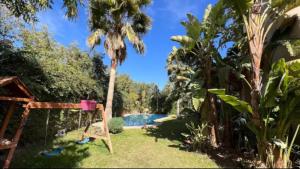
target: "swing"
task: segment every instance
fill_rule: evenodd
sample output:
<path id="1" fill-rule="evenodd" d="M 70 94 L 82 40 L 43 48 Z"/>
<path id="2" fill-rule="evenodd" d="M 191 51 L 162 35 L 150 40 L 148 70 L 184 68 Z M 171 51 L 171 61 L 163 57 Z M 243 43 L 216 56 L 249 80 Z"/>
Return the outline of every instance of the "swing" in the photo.
<path id="1" fill-rule="evenodd" d="M 50 151 L 44 151 L 40 152 L 40 155 L 46 157 L 50 158 L 51 157 L 59 156 L 62 152 L 64 149 L 64 147 L 59 147 L 57 148 L 56 148 Z"/>
<path id="2" fill-rule="evenodd" d="M 64 149 L 64 147 L 59 147 L 54 149 L 53 149 L 50 151 L 45 150 L 40 152 L 39 155 L 43 156 L 48 158 L 60 155 Z M 50 110 L 47 111 L 47 116 L 45 126 L 45 130 L 44 145 L 45 147 L 47 144 L 47 140 L 48 130 L 49 122 L 50 114 Z M 56 133 L 55 137 L 57 135 Z"/>
<path id="3" fill-rule="evenodd" d="M 22 133 L 30 114 L 31 109 L 76 109 L 80 110 L 83 109 L 80 103 L 68 103 L 46 102 L 38 102 L 37 99 L 27 87 L 19 78 L 14 76 L 15 77 L 0 77 L 0 86 L 5 92 L 0 94 L 0 101 L 9 102 L 7 110 L 3 121 L 0 130 L 0 149 L 3 150 L 5 149 L 8 150 L 7 156 L 4 160 L 3 168 L 9 168 L 10 164 L 12 160 L 16 149 L 21 137 Z M 102 104 L 96 104 L 96 110 L 93 115 L 93 120 L 96 116 L 96 113 L 102 113 L 104 137 L 101 137 L 107 145 L 110 152 L 113 153 L 112 144 L 110 139 L 110 135 L 108 129 L 106 115 Z M 8 127 L 11 118 L 16 109 L 20 104 L 24 111 L 20 114 L 18 114 L 21 118 L 15 132 L 13 138 L 9 139 L 6 138 L 6 131 Z M 61 153 L 64 149 L 63 147 L 60 147 L 48 152 L 43 154 L 51 156 Z M 90 125 L 87 125 L 82 135 L 81 142 L 87 137 L 87 133 L 89 130 Z M 91 103 L 95 105 L 95 102 Z"/>
<path id="4" fill-rule="evenodd" d="M 48 158 L 51 157 L 57 156 L 61 154 L 64 149 L 64 147 L 59 147 L 54 149 L 53 149 L 50 151 L 45 150 L 39 153 L 42 156 L 44 156 Z M 44 144 L 46 147 L 47 143 L 47 140 L 48 130 L 50 114 L 50 110 L 48 110 L 47 115 L 45 126 L 45 133 Z M 85 138 L 84 138 L 75 142 L 75 143 L 79 145 L 83 145 L 95 140 L 96 139 L 91 137 L 87 137 Z M 65 136 L 66 132 L 66 129 L 61 129 L 63 130 L 59 130 L 55 135 L 56 137 L 60 137 Z M 91 120 L 93 119 L 89 118 L 89 124 L 87 125 L 91 125 L 92 121 Z M 81 111 L 80 114 L 79 125 L 77 126 L 80 126 L 81 118 Z"/>

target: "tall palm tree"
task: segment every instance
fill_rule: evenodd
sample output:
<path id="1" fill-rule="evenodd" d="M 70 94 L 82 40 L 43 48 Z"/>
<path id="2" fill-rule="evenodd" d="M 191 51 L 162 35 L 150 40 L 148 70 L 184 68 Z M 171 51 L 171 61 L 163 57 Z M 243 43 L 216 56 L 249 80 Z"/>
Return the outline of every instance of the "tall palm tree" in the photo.
<path id="1" fill-rule="evenodd" d="M 125 40 L 127 39 L 133 46 L 139 54 L 143 54 L 145 50 L 144 44 L 142 40 L 142 36 L 147 33 L 150 29 L 151 25 L 151 20 L 142 10 L 142 8 L 148 6 L 152 1 L 150 0 L 91 0 L 89 6 L 90 17 L 89 18 L 89 26 L 92 33 L 88 39 L 88 43 L 93 49 L 96 45 L 100 45 L 102 38 L 104 39 L 104 47 L 108 55 L 111 59 L 111 64 L 109 86 L 107 95 L 106 106 L 105 110 L 107 114 L 109 119 L 112 117 L 112 105 L 114 89 L 116 74 L 117 65 L 120 64 L 121 65 L 125 60 L 127 55 L 126 44 Z"/>

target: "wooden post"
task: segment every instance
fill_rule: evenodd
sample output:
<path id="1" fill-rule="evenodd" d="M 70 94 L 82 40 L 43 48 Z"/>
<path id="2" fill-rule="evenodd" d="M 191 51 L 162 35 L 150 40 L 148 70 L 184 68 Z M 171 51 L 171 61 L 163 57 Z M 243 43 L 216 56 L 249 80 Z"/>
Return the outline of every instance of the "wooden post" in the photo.
<path id="1" fill-rule="evenodd" d="M 26 107 L 24 112 L 23 112 L 21 121 L 14 137 L 12 141 L 13 142 L 17 144 L 18 144 L 20 138 L 22 133 L 23 129 L 24 128 L 29 116 L 30 110 L 28 107 Z M 9 168 L 12 158 L 17 146 L 14 147 L 10 149 L 7 157 L 4 163 L 3 169 L 4 168 Z"/>
<path id="2" fill-rule="evenodd" d="M 4 120 L 0 130 L 0 140 L 3 139 L 4 135 L 9 123 L 9 121 L 12 115 L 15 110 L 16 106 L 16 102 L 14 101 L 12 102 L 10 102 L 10 104 Z"/>

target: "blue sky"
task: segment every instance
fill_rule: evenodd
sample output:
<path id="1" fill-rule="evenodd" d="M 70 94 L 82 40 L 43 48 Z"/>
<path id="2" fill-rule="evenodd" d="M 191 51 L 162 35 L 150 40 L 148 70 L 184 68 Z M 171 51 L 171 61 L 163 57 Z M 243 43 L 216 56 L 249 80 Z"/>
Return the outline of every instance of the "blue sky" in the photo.
<path id="1" fill-rule="evenodd" d="M 208 4 L 214 4 L 217 0 L 153 0 L 152 5 L 145 9 L 146 13 L 151 16 L 153 22 L 151 31 L 143 38 L 146 45 L 146 53 L 142 56 L 138 55 L 130 46 L 128 49 L 128 56 L 126 61 L 118 69 L 118 73 L 124 73 L 129 74 L 135 81 L 158 84 L 161 90 L 168 81 L 167 71 L 165 67 L 167 57 L 173 46 L 178 45 L 170 40 L 170 37 L 174 35 L 181 35 L 185 33 L 184 28 L 181 26 L 180 21 L 186 20 L 186 14 L 191 13 L 201 18 L 202 18 L 204 11 Z M 88 23 L 87 25 L 88 14 L 87 9 L 83 8 L 80 9 L 78 18 L 73 21 L 68 21 L 64 15 L 64 10 L 60 1 L 55 2 L 52 10 L 44 11 L 38 14 L 39 20 L 39 25 L 47 25 L 50 33 L 51 33 L 55 40 L 64 45 L 68 45 L 75 42 L 83 50 L 88 51 L 89 49 L 86 44 L 86 40 L 89 34 Z M 110 60 L 105 56 L 104 62 L 108 65 L 110 64 Z M 98 51 L 104 53 L 103 48 L 99 48 Z"/>

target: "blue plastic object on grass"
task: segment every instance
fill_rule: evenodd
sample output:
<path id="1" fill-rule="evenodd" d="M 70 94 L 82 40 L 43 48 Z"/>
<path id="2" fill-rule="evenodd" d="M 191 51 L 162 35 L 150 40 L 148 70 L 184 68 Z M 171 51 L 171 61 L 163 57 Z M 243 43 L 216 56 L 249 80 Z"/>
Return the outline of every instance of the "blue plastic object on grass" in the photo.
<path id="1" fill-rule="evenodd" d="M 82 145 L 87 143 L 91 141 L 90 138 L 86 138 L 82 140 L 77 142 L 77 144 L 78 144 Z"/>
<path id="2" fill-rule="evenodd" d="M 61 153 L 64 149 L 63 147 L 60 147 L 56 148 L 51 151 L 47 151 L 41 152 L 41 155 L 47 157 L 52 157 L 60 155 Z"/>

